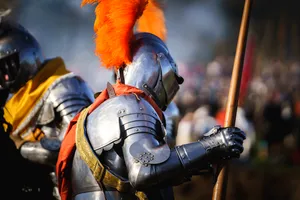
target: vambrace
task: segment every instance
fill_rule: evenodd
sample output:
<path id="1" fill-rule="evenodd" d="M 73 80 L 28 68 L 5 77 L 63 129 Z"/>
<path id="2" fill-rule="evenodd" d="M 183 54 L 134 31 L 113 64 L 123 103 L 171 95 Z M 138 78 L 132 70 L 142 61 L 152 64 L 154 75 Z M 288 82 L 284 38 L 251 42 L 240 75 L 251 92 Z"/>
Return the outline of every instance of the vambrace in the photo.
<path id="1" fill-rule="evenodd" d="M 27 142 L 22 145 L 20 149 L 20 152 L 23 157 L 35 163 L 37 163 L 50 166 L 55 166 L 60 146 L 60 141 L 53 139 L 42 138 L 41 141 L 33 142 Z"/>
<path id="2" fill-rule="evenodd" d="M 210 169 L 209 164 L 206 159 L 206 151 L 200 142 L 197 142 L 176 147 L 170 151 L 167 159 L 161 160 L 163 162 L 151 162 L 156 157 L 164 156 L 162 152 L 156 152 L 166 144 L 160 145 L 152 135 L 148 134 L 136 134 L 127 138 L 124 142 L 123 150 L 126 164 L 129 172 L 129 180 L 134 188 L 139 190 L 148 188 L 154 186 L 162 187 L 172 185 L 177 185 L 190 179 L 196 168 L 196 171 L 206 170 Z M 142 140 L 145 148 L 146 145 L 145 151 L 139 153 L 140 156 L 135 155 L 132 151 L 134 145 L 141 142 Z M 148 147 L 152 145 L 152 149 Z M 155 141 L 157 142 L 155 147 Z"/>
<path id="3" fill-rule="evenodd" d="M 207 170 L 211 169 L 211 164 L 208 159 L 207 157 L 206 150 L 202 144 L 201 142 L 193 142 L 195 143 L 191 143 L 175 147 L 176 152 L 181 163 L 186 172 L 190 175 L 194 175 L 194 173 L 198 173 L 203 170 Z"/>
<path id="4" fill-rule="evenodd" d="M 237 158 L 243 151 L 243 140 L 245 140 L 245 133 L 236 127 L 227 127 L 229 128 L 214 127 L 200 141 L 175 147 L 174 150 L 168 153 L 166 144 L 158 142 L 154 136 L 150 134 L 134 134 L 125 139 L 123 149 L 125 160 L 129 174 L 129 180 L 135 189 L 144 189 L 150 186 L 161 186 L 176 185 L 186 181 L 186 179 L 193 175 L 197 175 L 204 171 L 211 169 L 211 164 L 216 164 L 226 159 Z"/>

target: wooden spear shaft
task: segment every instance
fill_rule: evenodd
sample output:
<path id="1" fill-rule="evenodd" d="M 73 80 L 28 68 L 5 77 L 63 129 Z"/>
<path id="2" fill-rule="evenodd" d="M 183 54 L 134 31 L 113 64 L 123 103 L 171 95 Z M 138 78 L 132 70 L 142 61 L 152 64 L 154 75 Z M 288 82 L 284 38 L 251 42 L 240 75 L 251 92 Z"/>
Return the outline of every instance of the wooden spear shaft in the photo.
<path id="1" fill-rule="evenodd" d="M 224 127 L 230 127 L 235 125 L 236 112 L 237 110 L 240 85 L 242 74 L 243 69 L 244 57 L 246 46 L 247 36 L 250 18 L 250 14 L 252 2 L 252 0 L 245 0 L 244 8 L 242 18 L 239 35 L 237 45 L 233 68 L 229 91 L 225 118 Z M 228 174 L 228 164 L 226 163 L 221 169 L 214 187 L 212 199 L 215 200 L 224 200 L 226 197 L 227 182 Z"/>

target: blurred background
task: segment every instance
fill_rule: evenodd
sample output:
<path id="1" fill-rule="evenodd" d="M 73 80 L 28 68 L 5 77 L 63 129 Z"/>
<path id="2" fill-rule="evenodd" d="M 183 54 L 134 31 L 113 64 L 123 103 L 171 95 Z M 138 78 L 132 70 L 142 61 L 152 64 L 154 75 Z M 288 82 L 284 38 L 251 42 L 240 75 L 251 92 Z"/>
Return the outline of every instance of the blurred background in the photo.
<path id="1" fill-rule="evenodd" d="M 231 162 L 227 199 L 300 199 L 300 97 L 300 15 L 296 1 L 285 1 L 255 0 L 252 10 L 244 67 L 236 125 L 245 131 L 248 137 L 245 143 L 245 150 L 240 160 Z M 226 102 L 244 1 L 236 0 L 174 0 L 166 2 L 166 19 L 168 31 L 167 45 L 178 64 L 181 75 L 185 77 L 185 81 L 175 100 L 180 110 L 181 118 L 179 123 L 176 144 L 182 144 L 197 140 L 214 125 L 223 124 Z M 80 7 L 80 0 L 44 0 L 40 1 L 32 0 L 1 0 L 0 8 L 12 8 L 10 17 L 25 26 L 39 41 L 47 58 L 61 56 L 65 61 L 68 68 L 84 78 L 96 92 L 102 90 L 106 85 L 106 81 L 112 81 L 112 72 L 101 67 L 98 59 L 94 54 L 94 34 L 93 30 L 94 14 L 94 6 Z M 211 175 L 207 176 L 195 177 L 191 181 L 175 188 L 176 200 L 191 199 L 211 199 L 213 185 Z"/>

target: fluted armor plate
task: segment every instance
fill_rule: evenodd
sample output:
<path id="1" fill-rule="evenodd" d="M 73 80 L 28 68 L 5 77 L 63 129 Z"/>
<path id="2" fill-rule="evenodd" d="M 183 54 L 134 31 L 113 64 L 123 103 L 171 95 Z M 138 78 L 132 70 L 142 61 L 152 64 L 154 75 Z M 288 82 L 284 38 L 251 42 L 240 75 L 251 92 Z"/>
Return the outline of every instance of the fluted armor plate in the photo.
<path id="1" fill-rule="evenodd" d="M 60 142 L 64 137 L 66 129 L 73 118 L 82 108 L 91 104 L 94 100 L 93 93 L 86 83 L 74 74 L 72 72 L 61 77 L 50 86 L 44 95 L 36 104 L 29 115 L 24 119 L 22 124 L 12 133 L 17 136 L 21 130 L 29 124 L 31 125 L 26 129 L 29 130 L 20 136 L 25 138 L 25 137 L 38 127 L 41 129 L 45 136 L 40 143 L 25 143 L 21 148 L 21 154 L 29 160 L 39 163 L 53 165 L 55 162 Z M 56 151 L 53 151 L 54 147 Z"/>
<path id="2" fill-rule="evenodd" d="M 86 124 L 86 133 L 93 148 L 98 153 L 96 154 L 101 155 L 102 151 L 109 151 L 114 145 L 119 143 L 130 135 L 142 133 L 151 134 L 159 138 L 163 138 L 166 133 L 164 128 L 156 112 L 150 104 L 144 99 L 139 99 L 134 95 L 125 95 L 123 96 L 118 96 L 106 101 L 102 104 L 88 116 Z M 168 158 L 170 154 L 170 150 L 167 144 L 162 147 L 164 148 L 157 148 L 155 152 L 151 152 L 149 147 L 147 145 L 133 144 L 132 149 L 133 155 L 140 159 L 140 153 L 149 153 L 149 156 L 155 155 L 151 161 L 151 162 L 156 163 L 162 162 Z"/>

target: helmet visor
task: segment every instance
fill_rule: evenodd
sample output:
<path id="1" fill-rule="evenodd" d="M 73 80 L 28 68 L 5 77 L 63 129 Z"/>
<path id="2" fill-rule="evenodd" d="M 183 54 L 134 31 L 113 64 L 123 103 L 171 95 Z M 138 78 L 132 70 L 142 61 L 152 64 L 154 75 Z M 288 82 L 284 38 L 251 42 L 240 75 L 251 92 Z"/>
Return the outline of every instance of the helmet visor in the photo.
<path id="1" fill-rule="evenodd" d="M 11 55 L 10 55 L 0 59 L 0 87 L 4 89 L 8 89 L 15 81 L 18 74 L 19 69 L 18 54 L 16 53 Z"/>
<path id="2" fill-rule="evenodd" d="M 179 89 L 179 85 L 183 83 L 183 79 L 182 77 L 178 75 L 177 70 L 176 64 L 175 63 L 171 63 L 169 59 L 162 53 L 158 54 L 158 60 L 161 66 L 162 72 L 162 79 L 164 90 L 165 88 L 167 104 L 169 104 L 172 100 L 178 91 Z"/>

